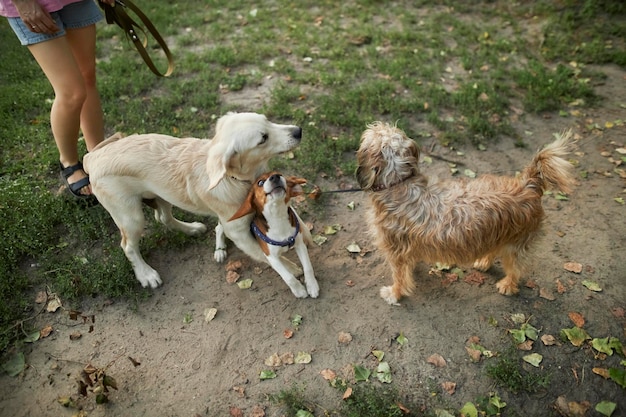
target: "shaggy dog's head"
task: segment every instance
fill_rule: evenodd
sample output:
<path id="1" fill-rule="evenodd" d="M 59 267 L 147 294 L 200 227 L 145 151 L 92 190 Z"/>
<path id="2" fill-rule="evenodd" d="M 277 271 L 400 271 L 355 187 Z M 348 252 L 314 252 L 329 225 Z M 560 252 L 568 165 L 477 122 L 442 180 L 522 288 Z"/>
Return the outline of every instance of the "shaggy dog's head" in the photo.
<path id="1" fill-rule="evenodd" d="M 406 136 L 404 132 L 396 127 L 384 122 L 373 122 L 362 134 L 360 147 L 357 153 L 358 168 L 356 174 L 360 187 L 364 190 L 378 191 L 389 188 L 401 182 L 418 174 L 419 149 L 414 141 Z"/>

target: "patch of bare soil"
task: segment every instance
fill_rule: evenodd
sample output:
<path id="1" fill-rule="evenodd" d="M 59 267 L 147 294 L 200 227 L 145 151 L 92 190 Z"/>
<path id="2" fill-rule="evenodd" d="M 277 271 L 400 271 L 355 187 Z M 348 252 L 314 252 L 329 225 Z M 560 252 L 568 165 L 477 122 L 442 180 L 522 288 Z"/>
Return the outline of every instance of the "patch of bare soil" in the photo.
<path id="1" fill-rule="evenodd" d="M 545 236 L 536 250 L 534 262 L 517 297 L 500 296 L 493 285 L 503 274 L 498 264 L 486 273 L 484 281 L 429 273 L 429 265 L 420 265 L 414 273 L 419 290 L 398 307 L 387 305 L 378 295 L 379 288 L 392 282 L 389 269 L 368 238 L 363 213 L 368 201 L 363 193 L 325 195 L 323 216 L 301 205 L 300 215 L 315 226 L 314 233 L 323 233 L 325 226 L 341 225 L 341 229 L 324 243 L 309 250 L 321 288 L 319 299 L 296 299 L 272 268 L 254 263 L 232 246 L 228 260 L 241 260 L 240 279 L 253 279 L 250 290 L 226 282 L 226 269 L 212 260 L 213 248 L 201 243 L 183 250 L 160 249 L 145 256 L 161 274 L 164 284 L 150 299 L 134 303 L 126 301 L 85 300 L 80 310 L 89 320 L 71 320 L 66 312 L 46 313 L 39 320 L 41 327 L 52 325 L 52 334 L 34 344 L 26 354 L 27 368 L 19 377 L 0 376 L 0 414 L 4 416 L 71 416 L 77 411 L 63 408 L 56 398 L 73 395 L 91 416 L 228 416 L 238 408 L 245 415 L 282 416 L 281 409 L 265 397 L 295 386 L 304 387 L 306 396 L 320 405 L 315 414 L 339 408 L 342 392 L 331 387 L 319 372 L 330 369 L 350 381 L 353 364 L 374 370 L 378 363 L 371 350 L 381 350 L 392 371 L 393 382 L 407 403 L 458 410 L 467 402 L 496 391 L 507 404 L 503 415 L 545 416 L 558 414 L 553 407 L 559 396 L 582 407 L 591 406 L 586 415 L 598 415 L 591 409 L 603 399 L 617 403 L 617 416 L 626 413 L 625 389 L 593 372 L 593 368 L 619 367 L 620 357 L 600 355 L 587 345 L 576 347 L 566 340 L 549 347 L 537 339 L 530 352 L 519 352 L 519 367 L 525 372 L 550 376 L 549 386 L 535 394 L 511 393 L 488 377 L 484 369 L 498 358 L 483 358 L 474 363 L 466 348 L 469 338 L 478 337 L 481 347 L 500 353 L 512 346 L 510 329 L 520 328 L 510 317 L 521 312 L 542 335 L 553 335 L 558 341 L 561 329 L 574 327 L 575 312 L 584 318 L 583 328 L 593 337 L 618 337 L 625 343 L 626 257 L 625 209 L 615 198 L 626 198 L 626 182 L 609 158 L 620 159 L 615 149 L 626 146 L 625 125 L 606 125 L 625 118 L 626 73 L 610 66 L 606 83 L 596 89 L 605 98 L 601 106 L 576 117 L 523 117 L 516 127 L 529 146 L 521 149 L 504 140 L 481 152 L 466 146 L 462 154 L 423 142 L 424 148 L 444 158 L 457 160 L 478 174 L 492 172 L 511 174 L 523 167 L 536 149 L 552 140 L 552 134 L 570 127 L 581 137 L 576 170 L 587 175 L 566 201 L 547 196 L 543 199 L 547 213 Z M 86 363 L 105 368 L 120 389 L 109 392 L 109 404 L 96 405 L 93 395 L 79 400 L 76 381 Z M 271 366 L 264 363 L 271 355 L 310 353 L 311 363 Z M 447 163 L 436 159 L 430 164 L 422 164 L 422 169 L 442 178 L 451 174 Z M 538 369 L 520 359 L 526 353 L 539 353 L 543 358 Z M 324 189 L 336 189 L 341 181 L 356 184 L 350 176 L 319 185 Z M 446 360 L 443 367 L 435 366 L 428 358 L 437 353 Z M 570 272 L 563 266 L 570 261 L 581 264 L 580 273 Z M 595 293 L 583 285 L 584 280 L 596 282 L 602 290 Z M 275 379 L 260 380 L 260 371 L 274 370 Z M 216 308 L 214 320 L 205 321 L 205 309 Z M 345 248 L 358 243 L 363 254 L 352 254 Z M 402 346 L 395 340 L 401 332 L 409 341 Z M 339 340 L 342 332 L 351 334 L 351 341 Z M 292 322 L 294 315 L 303 317 L 299 326 Z M 73 341 L 71 335 L 78 332 L 83 336 Z"/>

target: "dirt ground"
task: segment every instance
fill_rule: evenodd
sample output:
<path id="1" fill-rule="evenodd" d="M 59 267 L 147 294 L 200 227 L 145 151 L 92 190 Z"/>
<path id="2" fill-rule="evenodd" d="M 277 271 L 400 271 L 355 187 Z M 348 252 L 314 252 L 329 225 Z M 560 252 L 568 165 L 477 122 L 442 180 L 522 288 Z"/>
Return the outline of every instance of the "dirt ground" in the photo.
<path id="1" fill-rule="evenodd" d="M 465 347 L 471 337 L 478 337 L 482 346 L 494 352 L 505 352 L 512 344 L 508 330 L 520 327 L 511 320 L 512 314 L 524 314 L 541 335 L 559 336 L 561 329 L 574 327 L 569 313 L 579 313 L 585 320 L 583 327 L 591 337 L 617 337 L 626 344 L 626 250 L 625 205 L 614 200 L 626 197 L 626 181 L 609 158 L 620 159 L 616 149 L 626 146 L 626 126 L 614 122 L 626 119 L 626 73 L 614 67 L 602 67 L 608 76 L 605 84 L 596 87 L 603 100 L 601 106 L 570 117 L 521 116 L 515 125 L 529 147 L 519 149 L 506 139 L 482 152 L 465 146 L 462 156 L 427 139 L 421 145 L 434 155 L 462 162 L 460 171 L 513 173 L 530 160 L 533 151 L 551 140 L 553 133 L 571 127 L 580 137 L 577 172 L 588 172 L 566 202 L 547 196 L 543 199 L 547 214 L 544 237 L 536 251 L 535 261 L 518 296 L 506 297 L 497 294 L 494 283 L 503 275 L 499 264 L 486 273 L 484 283 L 429 273 L 429 266 L 422 265 L 414 272 L 419 291 L 398 306 L 388 306 L 378 295 L 379 288 L 391 282 L 389 270 L 367 236 L 363 213 L 369 201 L 362 192 L 324 196 L 324 210 L 313 209 L 306 203 L 299 208 L 302 217 L 314 226 L 313 234 L 323 234 L 325 226 L 340 225 L 341 229 L 324 243 L 309 250 L 321 290 L 319 299 L 296 299 L 273 269 L 253 262 L 231 245 L 228 261 L 241 260 L 240 280 L 253 279 L 250 290 L 226 282 L 225 266 L 212 261 L 213 247 L 202 242 L 181 250 L 162 248 L 145 255 L 148 261 L 161 273 L 164 283 L 148 300 L 137 302 L 95 299 L 84 301 L 80 312 L 96 321 L 71 320 L 67 312 L 45 313 L 39 318 L 40 327 L 53 326 L 51 335 L 35 343 L 26 354 L 27 368 L 19 377 L 0 376 L 0 415 L 5 416 L 71 416 L 77 411 L 60 406 L 56 398 L 71 395 L 78 400 L 76 381 L 86 363 L 106 368 L 120 389 L 111 391 L 108 405 L 96 405 L 93 394 L 79 401 L 89 416 L 227 416 L 239 409 L 245 416 L 282 416 L 281 409 L 265 397 L 296 386 L 318 405 L 316 416 L 339 407 L 343 391 L 331 387 L 319 372 L 328 369 L 351 381 L 353 364 L 373 370 L 369 384 L 380 384 L 375 377 L 377 362 L 371 350 L 383 351 L 395 385 L 406 402 L 433 409 L 459 410 L 465 403 L 495 392 L 507 403 L 503 415 L 543 416 L 556 415 L 554 405 L 559 395 L 588 409 L 587 416 L 600 415 L 592 408 L 603 399 L 618 404 L 614 416 L 626 416 L 626 394 L 617 384 L 594 373 L 593 368 L 619 367 L 619 356 L 603 357 L 587 346 L 579 348 L 566 341 L 549 347 L 537 339 L 530 352 L 518 351 L 519 365 L 525 372 L 551 375 L 549 387 L 534 394 L 511 394 L 487 376 L 484 369 L 498 358 L 484 358 L 474 363 Z M 310 353 L 311 363 L 270 366 L 264 363 L 271 355 Z M 449 176 L 449 164 L 435 158 L 431 164 L 422 163 L 422 169 L 435 176 Z M 334 181 L 317 183 L 325 190 L 357 184 L 350 174 Z M 537 369 L 521 360 L 527 352 L 544 356 Z M 440 354 L 447 364 L 439 368 L 428 361 L 432 354 Z M 563 267 L 568 261 L 583 265 L 580 273 L 569 272 Z M 596 282 L 602 290 L 594 293 L 581 283 L 585 280 Z M 260 371 L 274 370 L 275 379 L 260 380 Z M 217 309 L 214 320 L 205 321 L 205 309 Z M 357 243 L 363 252 L 353 255 L 345 248 Z M 291 322 L 295 314 L 303 317 L 298 327 Z M 395 340 L 400 333 L 408 340 L 403 346 Z M 441 387 L 447 381 L 455 384 L 450 392 Z M 349 342 L 339 338 L 342 332 L 352 335 Z M 70 336 L 78 332 L 83 336 L 74 341 Z M 293 337 L 285 337 L 285 330 L 293 331 Z"/>

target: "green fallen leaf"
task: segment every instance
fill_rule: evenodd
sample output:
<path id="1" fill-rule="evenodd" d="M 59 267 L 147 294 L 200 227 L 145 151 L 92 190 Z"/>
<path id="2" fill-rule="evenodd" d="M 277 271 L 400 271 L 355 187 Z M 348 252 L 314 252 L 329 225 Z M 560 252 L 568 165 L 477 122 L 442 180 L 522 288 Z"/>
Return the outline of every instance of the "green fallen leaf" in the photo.
<path id="1" fill-rule="evenodd" d="M 299 364 L 307 364 L 311 362 L 312 358 L 310 354 L 306 352 L 298 352 L 294 359 L 294 363 Z"/>
<path id="2" fill-rule="evenodd" d="M 40 339 L 40 336 L 41 334 L 39 330 L 37 330 L 28 335 L 27 336 L 24 340 L 24 342 L 29 343 L 33 343 Z"/>
<path id="3" fill-rule="evenodd" d="M 521 325 L 520 329 L 524 331 L 526 337 L 534 341 L 536 341 L 538 337 L 538 330 L 528 323 L 525 323 Z"/>
<path id="4" fill-rule="evenodd" d="M 362 381 L 368 381 L 369 378 L 371 374 L 370 370 L 359 365 L 354 365 L 353 367 L 355 375 L 355 379 L 357 382 Z"/>
<path id="5" fill-rule="evenodd" d="M 476 173 L 473 171 L 469 169 L 465 169 L 464 171 L 464 175 L 470 178 L 474 178 L 476 177 Z"/>
<path id="6" fill-rule="evenodd" d="M 520 329 L 509 329 L 508 331 L 512 336 L 516 344 L 520 344 L 523 343 L 526 339 L 526 335 L 524 331 Z"/>
<path id="7" fill-rule="evenodd" d="M 312 413 L 307 410 L 306 410 L 301 409 L 297 411 L 295 417 L 314 417 L 314 415 Z"/>
<path id="8" fill-rule="evenodd" d="M 442 409 L 434 409 L 435 417 L 453 417 L 455 416 L 447 411 L 448 410 Z"/>
<path id="9" fill-rule="evenodd" d="M 461 417 L 478 417 L 478 411 L 476 407 L 473 403 L 469 402 L 467 402 L 459 411 Z"/>
<path id="10" fill-rule="evenodd" d="M 556 201 L 557 200 L 563 201 L 567 201 L 570 199 L 567 196 L 561 193 L 557 193 L 555 196 Z"/>
<path id="11" fill-rule="evenodd" d="M 621 197 L 617 197 L 613 199 L 615 200 L 614 201 L 618 203 L 619 204 L 624 205 L 625 203 L 624 199 Z"/>
<path id="12" fill-rule="evenodd" d="M 22 352 L 18 352 L 11 357 L 10 357 L 8 361 L 2 364 L 2 369 L 9 375 L 13 377 L 18 376 L 26 367 L 24 354 Z"/>
<path id="13" fill-rule="evenodd" d="M 376 375 L 379 381 L 383 383 L 391 383 L 392 381 L 391 370 L 389 364 L 386 362 L 380 362 L 377 368 L 377 375 Z"/>
<path id="14" fill-rule="evenodd" d="M 186 313 L 183 319 L 183 323 L 186 324 L 192 323 L 193 319 L 192 313 L 188 312 L 189 313 Z"/>
<path id="15" fill-rule="evenodd" d="M 271 370 L 264 370 L 260 372 L 260 379 L 262 380 L 273 379 L 277 376 L 275 372 Z"/>
<path id="16" fill-rule="evenodd" d="M 543 356 L 537 353 L 533 353 L 523 357 L 523 360 L 528 363 L 535 367 L 539 367 L 539 365 L 543 359 Z"/>
<path id="17" fill-rule="evenodd" d="M 596 282 L 588 280 L 583 280 L 582 283 L 582 285 L 586 287 L 588 289 L 595 292 L 600 292 L 603 290 L 602 289 Z"/>
<path id="18" fill-rule="evenodd" d="M 621 342 L 618 338 L 614 337 L 607 337 L 605 338 L 596 338 L 592 339 L 592 347 L 599 352 L 604 353 L 610 356 L 613 354 L 614 349 L 617 353 L 622 352 L 623 347 Z"/>
<path id="19" fill-rule="evenodd" d="M 562 329 L 561 334 L 563 338 L 567 338 L 574 346 L 579 347 L 587 340 L 591 339 L 588 333 L 583 329 L 576 327 L 568 329 Z"/>
<path id="20" fill-rule="evenodd" d="M 383 362 L 382 361 L 384 357 L 384 352 L 380 350 L 373 350 L 372 353 L 372 355 L 376 357 L 379 362 Z"/>
<path id="21" fill-rule="evenodd" d="M 345 248 L 351 253 L 360 253 L 361 251 L 361 247 L 360 249 L 359 245 L 354 242 L 352 243 Z"/>
<path id="22" fill-rule="evenodd" d="M 241 289 L 247 289 L 251 288 L 252 284 L 253 284 L 253 280 L 248 278 L 237 282 L 237 286 Z"/>
<path id="23" fill-rule="evenodd" d="M 293 326 L 298 327 L 301 325 L 303 318 L 301 315 L 297 314 L 296 314 L 292 317 L 291 322 Z"/>
<path id="24" fill-rule="evenodd" d="M 401 332 L 399 336 L 396 339 L 397 343 L 401 346 L 402 346 L 408 343 L 408 339 L 406 338 L 402 332 Z"/>
<path id="25" fill-rule="evenodd" d="M 347 206 L 349 210 L 355 210 L 355 205 L 354 201 L 352 201 L 348 203 Z"/>
<path id="26" fill-rule="evenodd" d="M 595 409 L 596 411 L 605 416 L 610 417 L 611 417 L 617 406 L 617 404 L 609 401 L 601 401 L 600 403 L 596 404 Z"/>
<path id="27" fill-rule="evenodd" d="M 499 410 L 498 411 L 506 407 L 506 402 L 502 401 L 500 397 L 496 394 L 495 393 L 492 395 L 490 395 L 489 402 L 489 404 L 497 408 Z"/>
<path id="28" fill-rule="evenodd" d="M 313 241 L 319 246 L 320 246 L 328 241 L 328 238 L 319 234 L 312 236 Z"/>
<path id="29" fill-rule="evenodd" d="M 336 225 L 326 226 L 324 229 L 324 234 L 327 235 L 332 235 L 336 234 L 340 229 L 341 231 L 341 225 L 335 224 Z"/>
<path id="30" fill-rule="evenodd" d="M 622 387 L 626 389 L 626 370 L 617 368 L 609 368 L 609 377 L 615 382 Z"/>

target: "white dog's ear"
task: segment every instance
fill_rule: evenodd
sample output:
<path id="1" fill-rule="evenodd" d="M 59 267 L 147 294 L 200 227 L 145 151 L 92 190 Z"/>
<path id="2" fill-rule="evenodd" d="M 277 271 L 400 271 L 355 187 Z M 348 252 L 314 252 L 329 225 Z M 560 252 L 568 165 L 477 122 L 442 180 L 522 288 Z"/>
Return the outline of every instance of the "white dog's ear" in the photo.
<path id="1" fill-rule="evenodd" d="M 229 165 L 231 160 L 236 153 L 232 148 L 225 151 L 225 152 L 218 150 L 210 155 L 207 160 L 207 173 L 209 177 L 209 190 L 215 188 L 224 177 L 226 174 L 228 165 Z"/>

